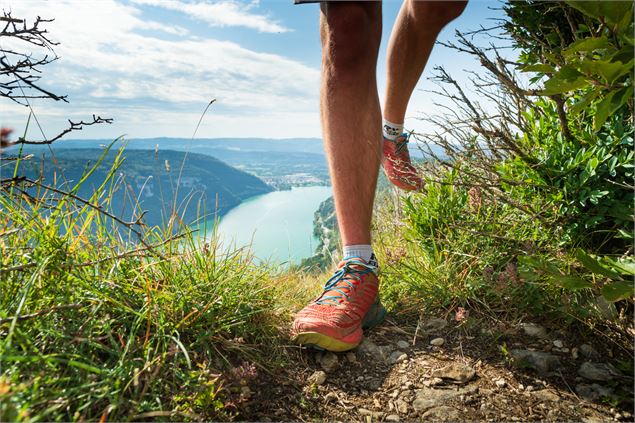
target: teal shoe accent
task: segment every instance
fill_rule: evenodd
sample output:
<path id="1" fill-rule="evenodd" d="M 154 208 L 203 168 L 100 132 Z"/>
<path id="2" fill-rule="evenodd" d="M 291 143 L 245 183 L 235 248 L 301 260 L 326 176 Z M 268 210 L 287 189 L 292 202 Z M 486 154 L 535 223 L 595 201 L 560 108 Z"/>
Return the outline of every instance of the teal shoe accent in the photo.
<path id="1" fill-rule="evenodd" d="M 371 306 L 365 316 L 362 322 L 362 329 L 366 330 L 371 329 L 381 324 L 383 321 L 387 312 L 386 308 L 382 305 L 378 295 L 375 301 Z"/>

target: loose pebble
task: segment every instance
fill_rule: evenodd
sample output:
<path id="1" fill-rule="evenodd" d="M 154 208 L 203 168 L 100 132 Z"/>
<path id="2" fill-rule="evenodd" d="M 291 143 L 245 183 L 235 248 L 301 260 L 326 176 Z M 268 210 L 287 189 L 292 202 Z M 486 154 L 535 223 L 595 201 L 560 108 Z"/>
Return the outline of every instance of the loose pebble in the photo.
<path id="1" fill-rule="evenodd" d="M 445 342 L 444 338 L 438 337 L 440 338 L 435 338 L 430 341 L 430 344 L 433 346 L 442 346 Z"/>
<path id="2" fill-rule="evenodd" d="M 610 364 L 601 363 L 585 362 L 580 367 L 578 370 L 578 374 L 583 377 L 590 380 L 597 381 L 608 381 L 613 380 L 620 373 Z"/>
<path id="3" fill-rule="evenodd" d="M 347 352 L 349 353 L 346 353 L 346 358 L 349 363 L 357 363 L 357 358 L 355 354 L 356 353 L 351 352 Z"/>
<path id="4" fill-rule="evenodd" d="M 407 349 L 411 346 L 410 345 L 408 342 L 401 340 L 397 342 L 397 347 L 400 349 Z"/>
<path id="5" fill-rule="evenodd" d="M 537 324 L 531 323 L 522 323 L 521 327 L 526 335 L 533 337 L 540 338 L 544 338 L 547 336 L 547 332 L 545 328 L 542 326 Z"/>
<path id="6" fill-rule="evenodd" d="M 339 365 L 339 361 L 337 355 L 331 352 L 327 352 L 319 361 L 322 368 L 327 374 L 335 370 Z"/>
<path id="7" fill-rule="evenodd" d="M 308 382 L 312 384 L 319 385 L 320 385 L 324 384 L 327 378 L 327 376 L 326 372 L 320 370 L 315 372 L 308 378 Z"/>

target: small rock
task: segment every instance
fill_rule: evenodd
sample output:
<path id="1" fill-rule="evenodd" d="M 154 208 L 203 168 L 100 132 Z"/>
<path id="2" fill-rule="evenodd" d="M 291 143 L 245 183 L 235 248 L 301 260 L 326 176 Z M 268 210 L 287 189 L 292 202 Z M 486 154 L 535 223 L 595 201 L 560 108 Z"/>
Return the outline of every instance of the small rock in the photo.
<path id="1" fill-rule="evenodd" d="M 364 338 L 358 347 L 357 350 L 360 354 L 364 355 L 375 356 L 379 353 L 379 349 L 377 345 L 369 339 L 368 338 Z"/>
<path id="2" fill-rule="evenodd" d="M 610 398 L 614 398 L 613 390 L 594 383 L 595 384 L 590 385 L 584 384 L 580 384 L 576 385 L 575 389 L 577 394 L 584 399 L 588 401 L 595 401 L 599 400 L 603 397 Z"/>
<path id="3" fill-rule="evenodd" d="M 506 385 L 506 381 L 503 379 L 497 379 L 495 383 L 497 387 L 502 388 L 504 388 Z"/>
<path id="4" fill-rule="evenodd" d="M 526 391 L 530 392 L 534 391 L 534 387 L 532 385 L 528 385 L 525 389 Z"/>
<path id="5" fill-rule="evenodd" d="M 382 360 L 386 361 L 392 353 L 394 351 L 392 346 L 388 345 L 384 345 L 386 346 L 378 346 L 379 352 L 378 358 L 382 359 Z"/>
<path id="6" fill-rule="evenodd" d="M 397 410 L 400 414 L 406 414 L 408 411 L 408 407 L 409 407 L 407 402 L 401 399 L 399 399 L 395 401 L 395 403 Z"/>
<path id="7" fill-rule="evenodd" d="M 571 349 L 571 355 L 574 360 L 577 360 L 579 356 L 579 349 L 575 347 Z"/>
<path id="8" fill-rule="evenodd" d="M 401 340 L 397 342 L 397 347 L 400 349 L 407 349 L 411 346 L 410 345 L 408 342 Z"/>
<path id="9" fill-rule="evenodd" d="M 397 350 L 392 353 L 389 357 L 388 361 L 390 364 L 394 364 L 402 362 L 408 358 L 407 354 Z"/>
<path id="10" fill-rule="evenodd" d="M 442 346 L 445 342 L 444 338 L 438 337 L 439 338 L 435 338 L 430 341 L 430 345 L 437 346 Z"/>
<path id="11" fill-rule="evenodd" d="M 454 422 L 460 420 L 460 415 L 458 410 L 452 407 L 446 406 L 438 406 L 431 409 L 427 411 L 421 416 L 424 421 L 443 421 Z"/>
<path id="12" fill-rule="evenodd" d="M 319 385 L 320 385 L 324 384 L 327 378 L 327 374 L 323 371 L 320 370 L 315 372 L 308 378 L 308 382 L 312 384 Z"/>
<path id="13" fill-rule="evenodd" d="M 430 380 L 430 386 L 437 386 L 443 384 L 443 379 L 442 379 L 438 377 L 435 377 Z"/>
<path id="14" fill-rule="evenodd" d="M 542 326 L 537 324 L 531 323 L 522 323 L 521 327 L 526 335 L 533 337 L 540 338 L 547 338 L 547 333 L 546 329 Z"/>
<path id="15" fill-rule="evenodd" d="M 428 334 L 433 333 L 439 331 L 444 328 L 448 325 L 448 323 L 445 319 L 439 318 L 435 318 L 426 322 L 421 326 L 422 332 Z"/>
<path id="16" fill-rule="evenodd" d="M 355 363 L 357 362 L 357 358 L 355 354 L 353 352 L 349 352 L 347 353 L 346 354 L 346 358 L 349 363 Z"/>
<path id="17" fill-rule="evenodd" d="M 543 374 L 555 369 L 561 364 L 559 358 L 549 353 L 536 351 L 520 350 L 511 350 L 510 352 L 513 358 L 518 361 L 518 364 L 525 364 Z"/>
<path id="18" fill-rule="evenodd" d="M 579 346 L 579 350 L 582 355 L 588 358 L 594 358 L 599 356 L 598 352 L 590 345 L 588 344 L 583 344 Z"/>
<path id="19" fill-rule="evenodd" d="M 398 422 L 400 421 L 400 417 L 398 415 L 392 414 L 387 416 L 386 416 L 385 420 L 387 421 L 394 422 Z"/>
<path id="20" fill-rule="evenodd" d="M 373 412 L 367 409 L 363 408 L 359 408 L 358 411 L 358 413 L 361 415 L 365 415 L 370 416 L 374 413 Z"/>
<path id="21" fill-rule="evenodd" d="M 339 365 L 339 363 L 337 355 L 331 352 L 327 352 L 320 360 L 320 364 L 323 370 L 327 373 L 329 373 L 336 369 Z"/>
<path id="22" fill-rule="evenodd" d="M 570 349 L 565 347 L 564 347 L 559 350 L 563 353 L 569 353 L 570 351 Z"/>
<path id="23" fill-rule="evenodd" d="M 543 390 L 535 391 L 531 394 L 541 401 L 546 402 L 554 402 L 559 400 L 560 398 L 556 393 L 550 390 L 546 389 L 541 389 Z"/>
<path id="24" fill-rule="evenodd" d="M 417 390 L 417 394 L 415 399 L 412 403 L 412 407 L 417 411 L 420 412 L 430 408 L 439 406 L 451 399 L 459 397 L 462 395 L 470 395 L 476 393 L 479 387 L 474 386 L 467 386 L 459 389 L 440 389 L 426 388 Z"/>
<path id="25" fill-rule="evenodd" d="M 578 370 L 578 374 L 583 377 L 590 380 L 597 381 L 608 381 L 613 380 L 620 373 L 610 364 L 588 362 L 584 362 Z"/>
<path id="26" fill-rule="evenodd" d="M 602 416 L 598 415 L 590 415 L 592 416 L 588 416 L 582 417 L 581 421 L 584 423 L 604 423 L 606 422 L 606 418 Z"/>
<path id="27" fill-rule="evenodd" d="M 559 340 L 555 340 L 554 339 L 553 344 L 556 348 L 563 348 L 564 344 L 563 345 L 563 341 Z"/>
<path id="28" fill-rule="evenodd" d="M 455 383 L 466 383 L 474 377 L 476 372 L 473 368 L 463 364 L 459 363 L 453 363 L 449 365 L 440 369 L 435 370 L 432 374 L 432 376 L 444 379 L 449 379 Z"/>

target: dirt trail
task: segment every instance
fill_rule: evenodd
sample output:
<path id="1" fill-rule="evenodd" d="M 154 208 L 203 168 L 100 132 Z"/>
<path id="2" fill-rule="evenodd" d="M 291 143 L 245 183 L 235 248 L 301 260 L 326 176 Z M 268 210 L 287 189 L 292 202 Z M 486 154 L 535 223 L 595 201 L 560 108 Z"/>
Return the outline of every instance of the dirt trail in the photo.
<path id="1" fill-rule="evenodd" d="M 605 341 L 599 345 L 592 345 L 570 334 L 548 331 L 540 325 L 514 325 L 471 318 L 462 324 L 446 319 L 434 318 L 423 322 L 419 328 L 397 323 L 389 319 L 380 327 L 372 331 L 354 352 L 335 354 L 296 349 L 297 361 L 278 375 L 262 377 L 241 404 L 238 419 L 256 421 L 306 421 L 318 419 L 349 421 L 580 421 L 586 422 L 632 421 L 633 380 L 608 362 L 617 362 L 618 353 Z"/>

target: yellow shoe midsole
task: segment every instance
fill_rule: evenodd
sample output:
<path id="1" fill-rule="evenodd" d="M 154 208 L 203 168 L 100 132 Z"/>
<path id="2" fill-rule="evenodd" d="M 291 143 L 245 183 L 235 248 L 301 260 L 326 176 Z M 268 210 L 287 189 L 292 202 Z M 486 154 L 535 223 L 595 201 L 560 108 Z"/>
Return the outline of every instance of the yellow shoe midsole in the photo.
<path id="1" fill-rule="evenodd" d="M 297 334 L 294 338 L 294 341 L 302 345 L 314 345 L 329 351 L 337 352 L 348 351 L 358 346 L 360 342 L 354 343 L 347 343 L 325 335 L 315 332 L 305 332 Z"/>

